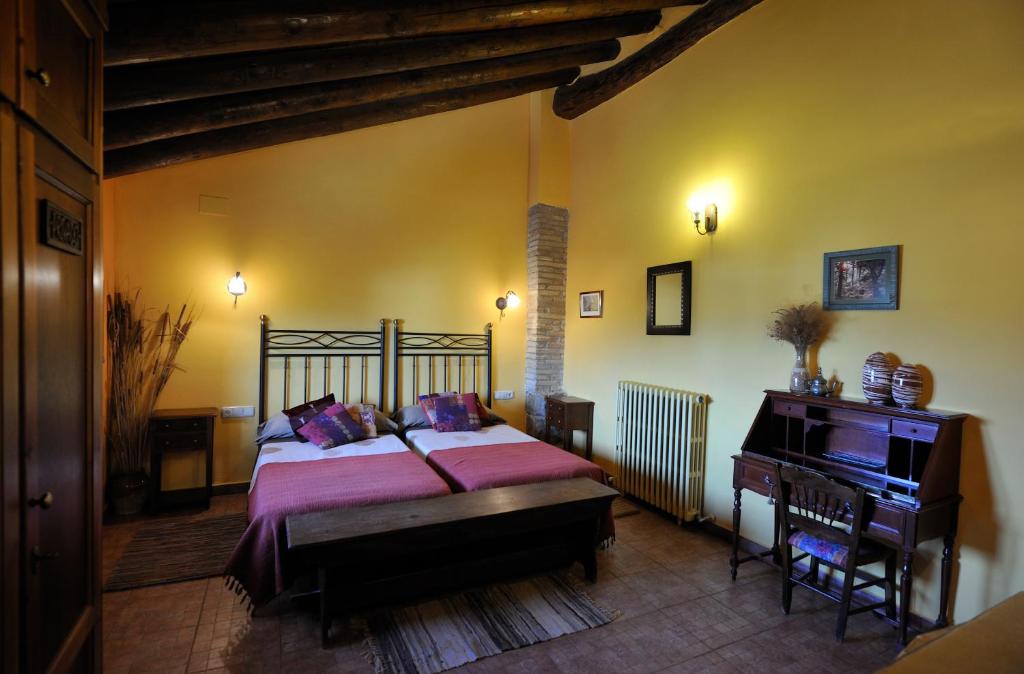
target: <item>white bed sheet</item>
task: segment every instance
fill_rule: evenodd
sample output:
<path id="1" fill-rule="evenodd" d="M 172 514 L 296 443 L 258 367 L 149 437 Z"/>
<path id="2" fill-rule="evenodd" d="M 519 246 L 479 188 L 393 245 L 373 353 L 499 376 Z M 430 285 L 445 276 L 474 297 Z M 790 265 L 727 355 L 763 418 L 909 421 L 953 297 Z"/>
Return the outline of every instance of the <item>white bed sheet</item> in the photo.
<path id="1" fill-rule="evenodd" d="M 441 433 L 432 429 L 418 429 L 409 431 L 406 435 L 406 442 L 420 457 L 425 459 L 430 452 L 440 450 L 471 446 L 481 446 L 512 443 L 530 442 L 536 439 L 519 430 L 504 424 L 501 424 L 482 428 L 478 431 L 454 432 Z"/>
<path id="2" fill-rule="evenodd" d="M 262 466 L 272 463 L 311 461 L 336 458 L 377 455 L 410 451 L 408 447 L 395 435 L 389 434 L 374 438 L 370 438 L 330 449 L 323 450 L 311 442 L 283 441 L 269 441 L 262 446 L 251 478 L 249 492 L 254 487 L 259 470 Z"/>

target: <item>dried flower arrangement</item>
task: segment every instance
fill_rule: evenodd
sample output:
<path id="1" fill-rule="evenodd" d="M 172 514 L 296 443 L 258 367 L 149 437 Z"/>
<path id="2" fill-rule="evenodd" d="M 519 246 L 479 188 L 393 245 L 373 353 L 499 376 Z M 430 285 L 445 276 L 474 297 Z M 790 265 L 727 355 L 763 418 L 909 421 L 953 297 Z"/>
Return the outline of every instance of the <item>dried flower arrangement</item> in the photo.
<path id="1" fill-rule="evenodd" d="M 824 313 L 816 302 L 779 309 L 774 312 L 775 319 L 767 326 L 767 335 L 773 339 L 790 343 L 799 351 L 803 351 L 823 337 L 826 329 L 826 321 Z"/>
<path id="2" fill-rule="evenodd" d="M 809 378 L 806 366 L 806 357 L 808 348 L 824 337 L 827 327 L 825 314 L 815 302 L 778 309 L 774 312 L 775 318 L 768 326 L 767 331 L 768 336 L 778 341 L 788 342 L 794 346 L 796 354 L 796 360 L 791 371 L 789 389 L 795 393 L 804 393 L 808 391 Z"/>
<path id="3" fill-rule="evenodd" d="M 110 370 L 107 417 L 107 443 L 110 472 L 112 476 L 140 475 L 144 473 L 147 459 L 147 438 L 149 419 L 158 398 L 172 374 L 178 367 L 175 363 L 178 352 L 188 334 L 194 320 L 193 310 L 183 303 L 176 320 L 172 321 L 168 306 L 155 318 L 146 318 L 152 312 L 141 306 L 138 291 L 132 296 L 117 292 L 107 296 L 107 335 Z"/>

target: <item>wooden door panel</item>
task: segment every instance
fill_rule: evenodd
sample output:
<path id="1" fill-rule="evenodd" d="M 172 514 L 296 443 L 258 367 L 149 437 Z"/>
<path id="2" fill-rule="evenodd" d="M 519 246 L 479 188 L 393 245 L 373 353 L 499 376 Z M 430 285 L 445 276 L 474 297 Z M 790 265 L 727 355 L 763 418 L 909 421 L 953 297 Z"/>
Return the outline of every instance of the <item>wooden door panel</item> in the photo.
<path id="1" fill-rule="evenodd" d="M 100 34 L 101 28 L 94 14 L 79 0 L 35 0 L 22 2 L 25 27 L 21 106 L 64 145 L 89 166 L 97 167 L 99 122 Z"/>
<path id="2" fill-rule="evenodd" d="M 0 521 L 3 543 L 0 572 L 0 671 L 18 672 L 20 624 L 19 604 L 20 582 L 20 411 L 19 400 L 20 382 L 19 279 L 17 274 L 6 271 L 19 269 L 19 243 L 17 152 L 17 123 L 12 106 L 0 101 L 0 262 L 4 271 L 0 278 L 0 376 L 0 495 L 2 499 Z"/>
<path id="3" fill-rule="evenodd" d="M 0 96 L 12 102 L 17 101 L 17 35 L 18 25 L 17 2 L 13 0 L 0 0 Z"/>
<path id="4" fill-rule="evenodd" d="M 39 505 L 27 508 L 24 568 L 28 593 L 25 618 L 30 671 L 63 670 L 75 660 L 95 620 L 94 601 L 93 465 L 91 369 L 91 301 L 93 277 L 91 233 L 94 226 L 93 196 L 72 187 L 85 184 L 86 170 L 25 128 L 21 134 L 21 155 L 34 159 L 21 165 L 33 169 L 22 174 L 23 339 L 24 463 L 26 499 L 51 494 L 53 503 L 45 508 Z M 71 238 L 60 239 L 63 249 L 46 244 L 45 213 L 58 213 L 63 220 L 58 235 L 81 223 L 81 251 L 77 254 L 66 249 Z M 53 157 L 65 157 L 63 162 L 53 163 Z"/>

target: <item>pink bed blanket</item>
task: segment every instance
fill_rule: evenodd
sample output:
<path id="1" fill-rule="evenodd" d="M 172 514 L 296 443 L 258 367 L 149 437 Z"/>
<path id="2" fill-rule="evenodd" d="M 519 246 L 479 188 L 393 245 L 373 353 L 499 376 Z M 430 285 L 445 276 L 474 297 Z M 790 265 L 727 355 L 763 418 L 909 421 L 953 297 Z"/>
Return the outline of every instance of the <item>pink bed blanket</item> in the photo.
<path id="1" fill-rule="evenodd" d="M 465 447 L 431 451 L 427 456 L 427 462 L 448 484 L 454 492 L 470 491 L 580 477 L 587 477 L 607 485 L 606 473 L 599 466 L 571 453 L 541 441 Z M 609 543 L 614 537 L 614 520 L 609 511 L 602 524 L 601 539 Z"/>
<path id="2" fill-rule="evenodd" d="M 439 476 L 411 452 L 397 453 L 297 462 L 267 464 L 261 467 L 248 501 L 249 525 L 228 561 L 225 572 L 231 587 L 240 593 L 244 591 L 255 607 L 262 606 L 286 589 L 302 570 L 291 567 L 287 553 L 285 520 L 288 515 L 449 495 L 451 490 Z"/>

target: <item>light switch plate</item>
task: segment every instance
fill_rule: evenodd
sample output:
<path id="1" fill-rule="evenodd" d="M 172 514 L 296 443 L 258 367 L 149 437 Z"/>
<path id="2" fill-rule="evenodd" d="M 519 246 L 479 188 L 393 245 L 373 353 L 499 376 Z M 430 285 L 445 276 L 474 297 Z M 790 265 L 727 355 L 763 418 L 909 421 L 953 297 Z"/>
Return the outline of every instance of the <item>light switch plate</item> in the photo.
<path id="1" fill-rule="evenodd" d="M 253 417 L 255 414 L 254 406 L 227 406 L 221 408 L 221 414 L 222 418 L 232 418 Z"/>
<path id="2" fill-rule="evenodd" d="M 494 398 L 497 400 L 512 400 L 514 397 L 514 391 L 508 390 L 499 390 L 494 392 Z"/>

